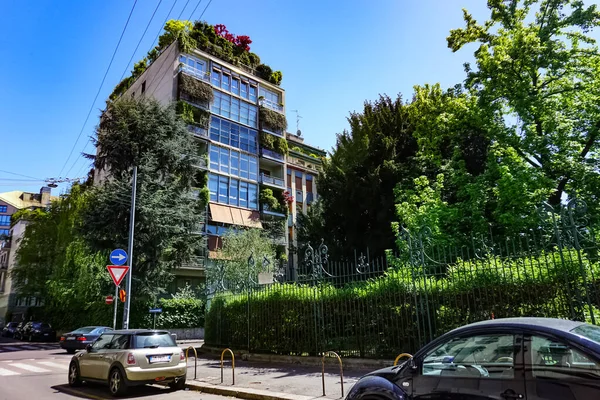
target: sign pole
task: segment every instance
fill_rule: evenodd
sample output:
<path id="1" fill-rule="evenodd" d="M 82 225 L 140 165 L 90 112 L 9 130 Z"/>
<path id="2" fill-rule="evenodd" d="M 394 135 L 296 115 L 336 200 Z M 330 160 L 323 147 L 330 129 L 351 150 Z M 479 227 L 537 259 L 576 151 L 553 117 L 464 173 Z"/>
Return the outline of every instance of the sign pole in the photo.
<path id="1" fill-rule="evenodd" d="M 117 314 L 118 300 L 117 302 L 118 296 L 119 286 L 114 286 L 116 287 L 115 291 L 114 304 L 114 309 L 113 326 L 113 330 L 116 330 L 117 320 Z"/>
<path id="2" fill-rule="evenodd" d="M 127 295 L 124 307 L 123 324 L 123 329 L 129 329 L 130 310 L 131 292 L 133 269 L 133 247 L 134 233 L 135 211 L 136 197 L 137 175 L 137 166 L 133 166 L 132 192 L 131 196 L 130 219 L 128 250 L 128 255 L 130 270 L 127 278 L 126 289 Z"/>

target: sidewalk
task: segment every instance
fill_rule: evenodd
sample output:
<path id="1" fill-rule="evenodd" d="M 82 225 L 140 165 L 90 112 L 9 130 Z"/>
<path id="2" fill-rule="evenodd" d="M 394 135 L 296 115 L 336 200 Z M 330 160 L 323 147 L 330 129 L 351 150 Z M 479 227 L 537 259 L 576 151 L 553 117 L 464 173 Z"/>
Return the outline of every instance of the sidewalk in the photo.
<path id="1" fill-rule="evenodd" d="M 197 369 L 197 379 L 194 380 L 194 360 L 191 356 L 188 361 L 188 386 L 193 390 L 254 400 L 307 400 L 323 396 L 321 366 L 303 366 L 279 364 L 270 364 L 245 361 L 236 359 L 235 372 L 235 385 L 232 387 L 232 376 L 231 361 L 229 357 L 224 361 L 223 375 L 224 379 L 221 385 L 220 359 L 204 354 L 199 354 Z M 326 397 L 333 399 L 339 399 L 341 395 L 339 367 L 325 365 L 325 377 Z M 354 369 L 344 372 L 344 397 L 348 393 L 352 386 L 360 377 L 374 369 Z"/>

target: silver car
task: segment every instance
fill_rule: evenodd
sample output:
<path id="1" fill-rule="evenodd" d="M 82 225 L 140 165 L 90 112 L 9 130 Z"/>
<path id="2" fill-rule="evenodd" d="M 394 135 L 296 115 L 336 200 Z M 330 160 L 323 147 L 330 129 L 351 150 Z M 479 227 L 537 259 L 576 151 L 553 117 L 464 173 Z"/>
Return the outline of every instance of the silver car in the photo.
<path id="1" fill-rule="evenodd" d="M 72 358 L 69 368 L 68 382 L 70 386 L 77 386 L 85 381 L 105 383 L 113 396 L 119 396 L 124 394 L 130 386 L 158 383 L 168 383 L 172 389 L 181 389 L 185 387 L 187 367 L 184 353 L 176 344 L 169 332 L 157 330 L 120 330 L 103 333 L 92 345 L 88 345 L 85 351 L 81 351 Z"/>

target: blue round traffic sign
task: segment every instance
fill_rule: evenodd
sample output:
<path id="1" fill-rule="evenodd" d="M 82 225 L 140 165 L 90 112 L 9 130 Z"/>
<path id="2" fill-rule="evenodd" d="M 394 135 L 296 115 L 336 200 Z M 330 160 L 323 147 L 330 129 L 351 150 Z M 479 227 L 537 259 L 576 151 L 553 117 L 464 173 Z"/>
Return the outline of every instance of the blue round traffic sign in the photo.
<path id="1" fill-rule="evenodd" d="M 124 250 L 120 249 L 116 249 L 111 252 L 109 259 L 111 264 L 118 266 L 123 265 L 127 262 L 128 256 L 126 252 Z"/>

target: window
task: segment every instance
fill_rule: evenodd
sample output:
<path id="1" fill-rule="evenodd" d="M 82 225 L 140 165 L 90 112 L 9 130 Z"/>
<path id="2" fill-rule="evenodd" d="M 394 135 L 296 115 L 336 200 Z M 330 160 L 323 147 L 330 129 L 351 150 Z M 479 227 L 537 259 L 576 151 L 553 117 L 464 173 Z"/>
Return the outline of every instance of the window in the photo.
<path id="1" fill-rule="evenodd" d="M 220 148 L 220 171 L 227 174 L 229 173 L 229 149 L 224 148 Z"/>
<path id="2" fill-rule="evenodd" d="M 0 215 L 0 226 L 10 226 L 11 215 Z"/>
<path id="3" fill-rule="evenodd" d="M 258 167 L 257 158 L 253 157 L 249 157 L 249 179 L 252 180 L 257 181 L 258 179 Z"/>
<path id="4" fill-rule="evenodd" d="M 303 191 L 301 190 L 297 190 L 296 193 L 296 202 L 301 203 L 303 202 Z"/>
<path id="5" fill-rule="evenodd" d="M 239 163 L 240 153 L 236 151 L 231 151 L 231 155 L 230 159 L 231 163 L 230 168 L 230 174 L 234 176 L 239 176 Z"/>
<path id="6" fill-rule="evenodd" d="M 240 95 L 240 83 L 239 79 L 235 78 L 233 78 L 231 82 L 231 91 L 233 94 Z"/>
<path id="7" fill-rule="evenodd" d="M 206 72 L 207 70 L 207 65 L 206 61 L 198 58 L 187 55 L 180 55 L 180 63 L 183 64 L 183 68 L 186 72 L 199 78 L 204 80 L 208 80 Z"/>
<path id="8" fill-rule="evenodd" d="M 216 146 L 210 146 L 210 169 L 214 170 L 218 170 L 219 168 L 219 148 Z"/>
<path id="9" fill-rule="evenodd" d="M 279 98 L 279 94 L 275 92 L 269 90 L 265 88 L 261 87 L 260 90 L 260 96 L 264 97 L 265 100 L 275 105 L 277 105 L 280 103 Z"/>
<path id="10" fill-rule="evenodd" d="M 141 91 L 143 95 L 144 94 L 146 90 L 146 83 L 145 79 L 142 83 Z"/>
<path id="11" fill-rule="evenodd" d="M 129 335 L 115 335 L 111 344 L 111 349 L 127 349 L 129 344 Z"/>
<path id="12" fill-rule="evenodd" d="M 221 80 L 219 71 L 213 69 L 211 75 L 211 81 L 214 86 L 220 87 Z"/>
<path id="13" fill-rule="evenodd" d="M 245 154 L 240 154 L 240 174 L 239 176 L 246 179 L 249 179 L 249 156 Z"/>
<path id="14" fill-rule="evenodd" d="M 240 182 L 239 199 L 239 206 L 242 207 L 247 208 L 248 206 L 248 183 L 246 182 Z"/>
<path id="15" fill-rule="evenodd" d="M 5 205 L 0 205 L 0 213 L 6 213 L 7 211 L 7 206 Z"/>
<path id="16" fill-rule="evenodd" d="M 252 102 L 256 102 L 257 100 L 257 88 L 258 87 L 250 85 L 249 96 L 249 100 Z"/>
<path id="17" fill-rule="evenodd" d="M 228 204 L 228 178 L 223 176 L 219 176 L 219 180 L 218 201 L 220 203 Z"/>
<path id="18" fill-rule="evenodd" d="M 252 209 L 258 209 L 258 186 L 254 184 L 249 184 L 248 187 L 248 207 Z"/>
<path id="19" fill-rule="evenodd" d="M 514 335 L 498 334 L 467 337 L 455 337 L 444 343 L 424 357 L 422 365 L 422 374 L 431 376 L 471 378 L 493 378 L 512 379 L 514 375 L 514 361 L 516 348 Z"/>
<path id="20" fill-rule="evenodd" d="M 166 333 L 157 333 L 149 332 L 147 333 L 139 333 L 134 336 L 133 344 L 134 344 L 133 348 L 139 349 L 140 348 L 146 348 L 169 347 L 177 347 L 170 334 Z"/>
<path id="21" fill-rule="evenodd" d="M 258 169 L 258 158 L 253 156 L 248 155 L 235 150 L 230 149 L 211 144 L 210 147 L 210 169 L 213 171 L 229 174 L 235 177 L 241 177 L 252 180 L 257 181 L 258 177 L 257 171 Z"/>
<path id="22" fill-rule="evenodd" d="M 0 237 L 5 236 L 9 236 L 10 232 L 10 230 L 8 229 L 0 229 Z"/>
<path id="23" fill-rule="evenodd" d="M 109 349 L 114 336 L 113 334 L 103 334 L 96 340 L 92 346 L 92 351 L 97 351 L 105 349 Z"/>
<path id="24" fill-rule="evenodd" d="M 230 180 L 229 193 L 229 204 L 233 206 L 238 206 L 238 189 L 239 181 L 236 179 L 232 179 Z"/>
<path id="25" fill-rule="evenodd" d="M 209 183 L 210 201 L 217 202 L 218 198 L 217 191 L 218 193 L 218 176 L 211 174 L 210 173 L 209 179 Z"/>
<path id="26" fill-rule="evenodd" d="M 223 90 L 230 91 L 230 76 L 225 74 L 222 74 L 221 85 L 221 87 Z"/>
<path id="27" fill-rule="evenodd" d="M 258 110 L 257 106 L 249 104 L 234 98 L 231 95 L 223 93 L 217 90 L 213 90 L 214 94 L 214 99 L 210 109 L 214 113 L 252 127 L 257 129 L 257 118 Z"/>
<path id="28" fill-rule="evenodd" d="M 213 116 L 211 118 L 210 135 L 210 139 L 254 154 L 258 154 L 258 144 L 257 140 L 258 135 L 257 131 Z"/>
<path id="29" fill-rule="evenodd" d="M 534 378 L 548 378 L 564 380 L 583 379 L 596 379 L 600 378 L 600 365 L 593 359 L 582 352 L 572 348 L 564 343 L 537 336 L 533 336 L 531 340 L 531 370 Z"/>
<path id="30" fill-rule="evenodd" d="M 248 99 L 248 96 L 249 86 L 247 82 L 241 82 L 240 87 L 240 96 L 246 99 Z"/>

